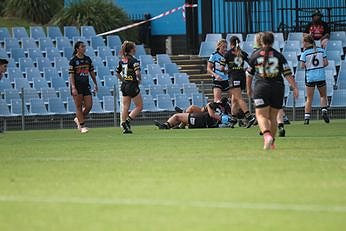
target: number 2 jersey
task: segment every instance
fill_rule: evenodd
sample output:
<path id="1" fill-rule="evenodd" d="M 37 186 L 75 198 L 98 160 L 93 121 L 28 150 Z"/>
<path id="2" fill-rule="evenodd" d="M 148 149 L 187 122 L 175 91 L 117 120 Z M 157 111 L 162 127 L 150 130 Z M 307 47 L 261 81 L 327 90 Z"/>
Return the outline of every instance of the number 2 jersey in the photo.
<path id="1" fill-rule="evenodd" d="M 317 47 L 316 50 L 314 48 L 310 47 L 311 48 L 308 48 L 301 54 L 300 61 L 304 63 L 306 68 L 305 79 L 306 82 L 309 83 L 313 82 L 324 81 L 325 79 L 325 72 L 323 59 L 327 57 L 325 50 L 321 48 Z"/>
<path id="2" fill-rule="evenodd" d="M 122 75 L 124 83 L 138 83 L 137 77 L 136 75 L 136 71 L 140 70 L 140 64 L 138 60 L 132 56 L 126 56 L 128 57 L 123 57 L 119 62 L 119 64 L 116 70 L 117 73 Z"/>
<path id="3" fill-rule="evenodd" d="M 274 49 L 270 47 L 268 54 L 268 61 L 264 67 L 264 61 L 265 51 L 264 49 L 260 49 L 253 53 L 249 60 L 249 67 L 247 71 L 249 74 L 254 75 L 257 80 L 269 80 L 274 81 L 283 82 L 282 76 L 286 77 L 286 78 L 292 75 L 292 72 L 289 66 L 287 61 L 283 55 Z"/>

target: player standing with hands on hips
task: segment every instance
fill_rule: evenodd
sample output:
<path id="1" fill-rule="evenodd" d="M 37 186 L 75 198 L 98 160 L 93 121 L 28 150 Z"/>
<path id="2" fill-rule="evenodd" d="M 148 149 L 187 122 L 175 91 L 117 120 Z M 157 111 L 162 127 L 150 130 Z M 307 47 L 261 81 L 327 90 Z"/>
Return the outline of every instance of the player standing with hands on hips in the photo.
<path id="1" fill-rule="evenodd" d="M 123 129 L 123 134 L 131 134 L 132 132 L 130 122 L 137 117 L 143 108 L 143 103 L 142 98 L 140 93 L 139 84 L 141 80 L 140 65 L 138 60 L 134 56 L 136 51 L 136 47 L 134 43 L 129 41 L 125 41 L 122 45 L 120 55 L 121 55 L 121 59 L 118 66 L 116 70 L 116 74 L 118 78 L 122 83 L 121 86 L 122 96 L 122 106 L 123 104 L 121 115 L 121 125 Z M 129 113 L 130 104 L 132 99 L 136 107 Z"/>
<path id="2" fill-rule="evenodd" d="M 250 66 L 247 71 L 248 78 L 247 79 L 247 93 L 249 97 L 253 97 L 256 110 L 256 117 L 264 139 L 264 149 L 266 150 L 275 148 L 274 142 L 277 129 L 277 116 L 278 112 L 282 107 L 284 95 L 284 83 L 282 75 L 287 79 L 293 90 L 294 97 L 298 97 L 298 90 L 290 68 L 286 60 L 282 54 L 272 48 L 274 41 L 274 35 L 270 32 L 265 32 L 262 37 L 263 47 L 251 55 L 249 62 Z M 254 74 L 256 79 L 253 94 L 252 93 L 252 80 Z"/>
<path id="3" fill-rule="evenodd" d="M 82 133 L 87 133 L 88 129 L 85 125 L 85 119 L 87 115 L 88 115 L 92 108 L 92 98 L 89 81 L 89 74 L 94 82 L 94 92 L 98 91 L 96 76 L 92 62 L 91 58 L 85 55 L 86 47 L 84 43 L 80 41 L 75 43 L 74 48 L 73 56 L 70 62 L 69 72 L 70 76 L 70 80 L 71 94 L 74 100 L 76 108 L 76 116 L 74 120 L 77 126 L 77 129 Z"/>

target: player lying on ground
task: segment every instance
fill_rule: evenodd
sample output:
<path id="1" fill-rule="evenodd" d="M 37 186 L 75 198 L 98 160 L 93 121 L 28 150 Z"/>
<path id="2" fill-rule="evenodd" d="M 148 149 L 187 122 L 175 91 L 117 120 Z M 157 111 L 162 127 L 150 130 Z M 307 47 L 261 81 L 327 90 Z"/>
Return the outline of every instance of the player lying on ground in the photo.
<path id="1" fill-rule="evenodd" d="M 182 113 L 177 113 L 170 117 L 165 123 L 161 123 L 157 121 L 154 121 L 156 126 L 160 129 L 169 129 L 174 127 L 182 123 L 188 125 L 189 128 L 216 128 L 220 127 L 229 126 L 231 118 L 227 113 L 224 106 L 222 106 L 222 102 L 213 102 L 206 105 L 206 111 L 200 112 L 186 113 L 188 112 Z"/>

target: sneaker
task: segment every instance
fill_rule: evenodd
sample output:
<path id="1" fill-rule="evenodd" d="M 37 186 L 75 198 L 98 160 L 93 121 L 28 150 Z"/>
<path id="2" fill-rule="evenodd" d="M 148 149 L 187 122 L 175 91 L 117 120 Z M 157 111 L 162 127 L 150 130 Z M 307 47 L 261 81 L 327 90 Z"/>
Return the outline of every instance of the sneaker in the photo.
<path id="1" fill-rule="evenodd" d="M 309 125 L 309 119 L 305 119 L 304 121 L 304 125 Z"/>
<path id="2" fill-rule="evenodd" d="M 154 122 L 155 126 L 156 126 L 160 129 L 169 129 L 166 124 L 160 122 L 156 120 L 154 120 Z"/>
<path id="3" fill-rule="evenodd" d="M 183 113 L 183 109 L 179 108 L 181 107 L 176 106 L 175 109 L 176 112 L 179 113 Z"/>
<path id="4" fill-rule="evenodd" d="M 322 114 L 323 120 L 324 118 L 325 123 L 329 123 L 330 121 L 327 111 L 323 111 Z"/>
<path id="5" fill-rule="evenodd" d="M 88 132 L 89 131 L 87 127 L 81 127 L 80 130 L 81 133 L 83 134 Z"/>
<path id="6" fill-rule="evenodd" d="M 248 120 L 248 124 L 247 124 L 246 128 L 250 128 L 255 122 L 256 120 L 255 116 L 251 115 L 246 119 Z"/>
<path id="7" fill-rule="evenodd" d="M 129 130 L 131 130 L 131 125 L 129 120 L 126 120 L 125 122 Z"/>
<path id="8" fill-rule="evenodd" d="M 74 121 L 76 124 L 78 130 L 81 131 L 81 127 L 79 121 L 77 117 L 76 118 L 75 116 Z"/>
<path id="9" fill-rule="evenodd" d="M 124 122 L 122 124 L 123 130 L 123 134 L 132 134 L 132 132 L 130 128 L 128 127 L 128 123 Z"/>
<path id="10" fill-rule="evenodd" d="M 230 127 L 233 128 L 234 128 L 234 127 L 237 123 L 239 121 L 235 120 L 231 120 L 230 123 Z"/>
<path id="11" fill-rule="evenodd" d="M 264 145 L 263 149 L 266 150 L 268 150 L 272 148 L 273 142 L 274 141 L 272 136 L 270 134 L 266 134 L 264 137 Z"/>
<path id="12" fill-rule="evenodd" d="M 283 127 L 279 127 L 279 137 L 285 137 L 285 129 Z"/>
<path id="13" fill-rule="evenodd" d="M 290 122 L 287 116 L 285 115 L 283 119 L 285 125 L 289 125 L 290 123 Z"/>

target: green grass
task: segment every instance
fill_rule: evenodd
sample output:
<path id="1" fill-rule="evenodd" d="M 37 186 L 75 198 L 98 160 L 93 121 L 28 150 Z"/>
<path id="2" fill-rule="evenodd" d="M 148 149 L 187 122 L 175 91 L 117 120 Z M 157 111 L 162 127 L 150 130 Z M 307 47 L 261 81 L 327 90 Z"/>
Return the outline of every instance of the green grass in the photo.
<path id="1" fill-rule="evenodd" d="M 118 128 L 93 129 L 86 135 L 79 134 L 74 130 L 61 130 L 10 132 L 0 135 L 0 231 L 47 231 L 79 230 L 154 231 L 170 230 L 175 231 L 220 231 L 227 230 L 248 231 L 252 230 L 295 231 L 309 230 L 318 231 L 340 231 L 346 227 L 346 121 L 333 121 L 329 126 L 321 121 L 314 121 L 308 127 L 298 123 L 286 127 L 287 138 L 277 138 L 277 150 L 268 152 L 262 151 L 262 139 L 255 128 L 247 129 L 171 130 L 167 131 L 157 130 L 152 126 L 134 127 L 134 135 L 123 136 Z"/>

